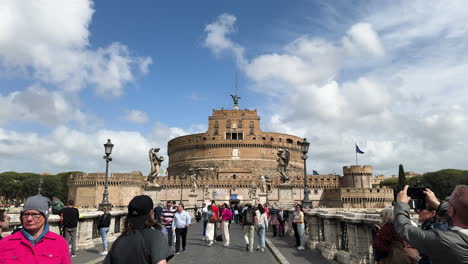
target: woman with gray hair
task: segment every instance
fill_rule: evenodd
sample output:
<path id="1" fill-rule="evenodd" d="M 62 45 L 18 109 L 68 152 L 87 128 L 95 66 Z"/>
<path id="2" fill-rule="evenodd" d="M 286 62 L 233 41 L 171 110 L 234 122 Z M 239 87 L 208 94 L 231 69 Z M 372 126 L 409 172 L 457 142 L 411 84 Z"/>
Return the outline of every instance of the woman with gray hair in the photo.
<path id="1" fill-rule="evenodd" d="M 374 250 L 374 260 L 380 263 L 410 263 L 410 260 L 406 253 L 404 249 L 406 245 L 400 235 L 397 233 L 393 224 L 394 216 L 393 212 L 393 208 L 384 208 L 380 214 L 381 222 L 381 226 L 375 225 L 378 231 L 376 236 L 373 241 L 372 245 Z"/>

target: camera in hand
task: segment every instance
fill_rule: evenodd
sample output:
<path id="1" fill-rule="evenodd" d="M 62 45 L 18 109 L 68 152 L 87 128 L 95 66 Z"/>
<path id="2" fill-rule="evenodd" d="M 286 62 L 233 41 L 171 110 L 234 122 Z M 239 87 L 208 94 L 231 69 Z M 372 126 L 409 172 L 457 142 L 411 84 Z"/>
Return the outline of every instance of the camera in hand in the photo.
<path id="1" fill-rule="evenodd" d="M 411 209 L 418 210 L 426 209 L 426 205 L 425 194 L 424 195 L 425 188 L 423 187 L 409 187 L 407 190 L 407 194 L 411 199 L 408 203 Z"/>

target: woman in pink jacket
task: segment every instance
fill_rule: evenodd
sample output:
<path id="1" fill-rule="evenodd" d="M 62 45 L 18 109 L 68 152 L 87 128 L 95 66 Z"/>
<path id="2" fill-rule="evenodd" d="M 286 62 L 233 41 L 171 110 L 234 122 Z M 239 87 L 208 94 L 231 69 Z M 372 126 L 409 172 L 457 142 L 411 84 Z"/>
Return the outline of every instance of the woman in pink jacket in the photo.
<path id="1" fill-rule="evenodd" d="M 51 232 L 47 223 L 51 201 L 47 198 L 41 195 L 36 195 L 28 198 L 25 203 L 20 215 L 20 220 L 23 228 L 19 231 L 0 240 L 0 264 L 7 263 L 49 264 L 70 264 L 71 262 L 68 245 L 64 238 L 55 233 Z"/>
<path id="2" fill-rule="evenodd" d="M 232 213 L 226 203 L 225 202 L 222 206 L 223 210 L 222 209 L 221 222 L 221 228 L 223 240 L 224 243 L 223 244 L 224 247 L 228 247 L 229 245 L 230 240 L 229 231 L 229 221 L 230 221 L 232 217 Z"/>

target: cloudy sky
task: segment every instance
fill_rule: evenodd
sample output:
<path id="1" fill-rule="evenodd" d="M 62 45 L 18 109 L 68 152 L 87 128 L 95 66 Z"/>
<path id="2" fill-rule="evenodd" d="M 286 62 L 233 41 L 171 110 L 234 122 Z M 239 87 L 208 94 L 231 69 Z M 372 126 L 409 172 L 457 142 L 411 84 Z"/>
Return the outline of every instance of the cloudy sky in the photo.
<path id="1" fill-rule="evenodd" d="M 213 109 L 233 107 L 229 94 L 235 93 L 236 73 L 241 108 L 256 109 L 262 116 L 262 130 L 287 133 L 307 138 L 311 143 L 308 166 L 322 173 L 342 173 L 341 166 L 355 163 L 354 142 L 366 153 L 360 157 L 360 163 L 373 165 L 375 174 L 397 174 L 398 164 L 404 164 L 406 171 L 425 172 L 448 168 L 466 169 L 468 153 L 468 25 L 466 21 L 468 2 L 461 0 L 431 1 L 426 0 L 381 2 L 308 0 L 286 1 L 267 0 L 247 1 L 158 1 L 24 0 L 2 0 L 0 7 L 0 171 L 56 172 L 78 170 L 89 172 L 104 171 L 103 145 L 109 137 L 115 145 L 111 172 L 141 171 L 145 174 L 149 172 L 148 149 L 157 146 L 166 154 L 167 141 L 174 137 L 206 130 L 208 117 Z"/>

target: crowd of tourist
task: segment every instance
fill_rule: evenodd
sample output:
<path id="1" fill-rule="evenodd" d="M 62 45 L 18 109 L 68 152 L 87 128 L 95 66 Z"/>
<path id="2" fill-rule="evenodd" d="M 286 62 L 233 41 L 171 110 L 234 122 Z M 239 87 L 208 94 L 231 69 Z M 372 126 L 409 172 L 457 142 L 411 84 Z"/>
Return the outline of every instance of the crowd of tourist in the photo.
<path id="1" fill-rule="evenodd" d="M 411 219 L 407 186 L 398 195 L 393 208 L 386 208 L 381 211 L 381 224 L 375 225 L 376 234 L 372 244 L 374 263 L 416 263 L 420 264 L 435 263 L 468 263 L 468 185 L 461 185 L 456 187 L 447 202 L 440 201 L 430 189 L 424 189 L 425 207 L 417 210 L 419 224 Z M 133 198 L 128 205 L 128 213 L 124 223 L 123 231 L 108 251 L 107 235 L 111 217 L 107 208 L 98 219 L 98 228 L 101 235 L 106 264 L 131 263 L 151 263 L 164 264 L 176 255 L 187 249 L 187 234 L 192 223 L 191 215 L 186 211 L 183 204 L 176 205 L 174 201 L 167 201 L 164 209 L 160 203 L 155 208 L 151 197 L 144 195 L 140 195 Z M 8 236 L 2 237 L 3 231 L 9 228 L 10 217 L 5 209 L 0 210 L 0 263 L 61 263 L 71 263 L 71 258 L 76 254 L 76 229 L 80 215 L 72 200 L 65 206 L 54 197 L 53 201 L 41 195 L 28 197 L 20 214 L 21 227 Z M 274 205 L 262 204 L 218 204 L 214 201 L 195 211 L 195 219 L 202 222 L 202 241 L 206 241 L 206 246 L 211 247 L 218 240 L 223 247 L 230 247 L 230 235 L 231 225 L 240 225 L 244 239 L 246 251 L 252 252 L 256 241 L 256 249 L 261 252 L 265 251 L 265 233 L 271 227 L 273 237 L 283 237 L 285 233 L 285 223 L 290 216 L 297 249 L 301 250 L 305 249 L 305 237 L 306 224 L 303 210 L 300 204 L 296 204 L 293 210 L 288 212 Z M 48 217 L 51 204 L 53 208 L 52 212 L 60 215 L 61 236 L 49 230 Z"/>

